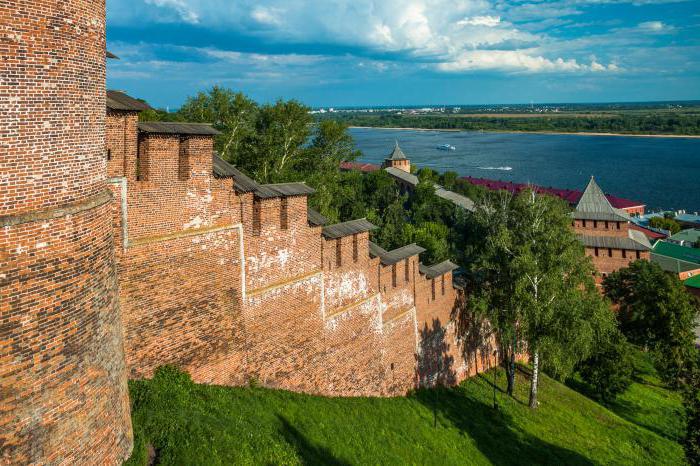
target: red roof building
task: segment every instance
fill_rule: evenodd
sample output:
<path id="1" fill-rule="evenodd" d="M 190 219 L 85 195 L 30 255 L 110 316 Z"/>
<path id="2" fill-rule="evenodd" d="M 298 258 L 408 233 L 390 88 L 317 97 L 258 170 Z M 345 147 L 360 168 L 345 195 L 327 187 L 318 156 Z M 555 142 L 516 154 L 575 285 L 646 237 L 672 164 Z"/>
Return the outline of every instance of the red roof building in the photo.
<path id="1" fill-rule="evenodd" d="M 518 193 L 527 187 L 534 189 L 537 193 L 544 193 L 559 197 L 573 206 L 579 202 L 583 193 L 577 190 L 562 189 L 549 187 L 543 187 L 535 185 L 523 183 L 516 183 L 504 181 L 470 177 L 461 178 L 474 185 L 481 186 L 493 190 L 506 190 L 514 193 Z M 613 208 L 624 210 L 628 215 L 635 216 L 643 215 L 645 211 L 645 205 L 643 203 L 607 194 L 605 195 Z"/>
<path id="2" fill-rule="evenodd" d="M 354 170 L 358 170 L 364 173 L 374 172 L 380 169 L 380 166 L 368 163 L 352 162 L 340 162 L 340 169 L 346 171 Z"/>

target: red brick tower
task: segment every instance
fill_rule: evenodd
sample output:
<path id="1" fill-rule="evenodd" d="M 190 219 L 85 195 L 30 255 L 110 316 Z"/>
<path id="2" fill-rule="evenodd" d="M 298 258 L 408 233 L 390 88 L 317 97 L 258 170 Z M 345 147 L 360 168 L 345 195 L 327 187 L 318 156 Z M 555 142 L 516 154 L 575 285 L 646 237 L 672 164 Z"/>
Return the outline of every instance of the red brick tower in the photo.
<path id="1" fill-rule="evenodd" d="M 21 464 L 116 464 L 129 456 L 132 440 L 114 257 L 109 193 L 105 183 L 105 0 L 0 0 L 0 463 Z"/>

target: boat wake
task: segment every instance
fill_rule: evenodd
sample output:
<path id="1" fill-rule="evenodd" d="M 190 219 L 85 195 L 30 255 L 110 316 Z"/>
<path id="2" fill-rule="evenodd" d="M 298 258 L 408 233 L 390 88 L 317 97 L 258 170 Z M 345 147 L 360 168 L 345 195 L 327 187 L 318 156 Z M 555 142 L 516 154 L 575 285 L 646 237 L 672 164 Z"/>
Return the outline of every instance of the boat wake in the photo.
<path id="1" fill-rule="evenodd" d="M 511 171 L 512 169 L 512 167 L 508 166 L 504 166 L 502 167 L 478 167 L 478 169 L 487 170 L 492 170 Z"/>

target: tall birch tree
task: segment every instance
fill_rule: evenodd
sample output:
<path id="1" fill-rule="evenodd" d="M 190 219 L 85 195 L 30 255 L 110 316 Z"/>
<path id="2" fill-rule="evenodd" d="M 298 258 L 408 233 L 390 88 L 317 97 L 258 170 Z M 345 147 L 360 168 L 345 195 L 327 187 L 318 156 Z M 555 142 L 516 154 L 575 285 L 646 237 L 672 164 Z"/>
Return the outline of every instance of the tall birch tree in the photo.
<path id="1" fill-rule="evenodd" d="M 605 341 L 615 328 L 614 315 L 595 288 L 592 265 L 572 230 L 567 205 L 554 197 L 537 195 L 534 191 L 527 190 L 516 196 L 502 193 L 486 195 L 477 210 L 477 216 L 485 234 L 483 257 L 475 262 L 477 277 L 481 266 L 483 278 L 480 284 L 484 289 L 476 292 L 476 299 L 486 304 L 488 318 L 497 330 L 500 342 L 510 348 L 508 369 L 510 380 L 513 376 L 512 363 L 520 342 L 529 354 L 532 367 L 529 402 L 530 408 L 537 408 L 540 371 L 544 365 L 556 377 L 564 377 L 572 371 L 576 363 L 589 355 L 596 342 Z"/>

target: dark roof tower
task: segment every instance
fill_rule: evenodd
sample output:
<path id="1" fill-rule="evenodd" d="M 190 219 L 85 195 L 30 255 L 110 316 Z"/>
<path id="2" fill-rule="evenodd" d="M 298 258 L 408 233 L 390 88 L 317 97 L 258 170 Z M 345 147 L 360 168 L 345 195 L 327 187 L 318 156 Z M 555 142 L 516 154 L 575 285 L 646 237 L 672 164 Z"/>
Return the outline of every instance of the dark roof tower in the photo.
<path id="1" fill-rule="evenodd" d="M 382 166 L 384 168 L 396 168 L 404 171 L 410 173 L 410 162 L 401 149 L 398 142 L 396 140 L 394 150 L 387 156 Z"/>
<path id="2" fill-rule="evenodd" d="M 592 176 L 585 190 L 576 206 L 573 216 L 577 219 L 611 221 L 630 221 L 629 215 L 622 210 L 614 208 L 610 203 L 605 194 L 595 181 L 594 177 Z"/>

